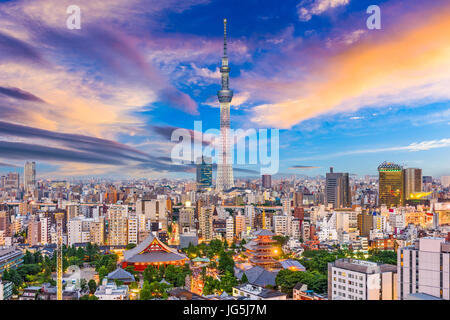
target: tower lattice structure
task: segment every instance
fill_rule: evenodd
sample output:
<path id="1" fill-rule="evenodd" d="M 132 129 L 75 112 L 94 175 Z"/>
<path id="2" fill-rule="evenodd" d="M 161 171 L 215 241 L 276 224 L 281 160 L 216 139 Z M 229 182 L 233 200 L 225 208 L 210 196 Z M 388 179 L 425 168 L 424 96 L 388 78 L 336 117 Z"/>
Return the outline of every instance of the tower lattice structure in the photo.
<path id="1" fill-rule="evenodd" d="M 222 64 L 220 70 L 222 87 L 217 93 L 220 105 L 220 142 L 218 156 L 218 160 L 216 184 L 216 190 L 219 191 L 227 190 L 234 187 L 234 179 L 233 175 L 231 146 L 233 143 L 233 137 L 230 131 L 230 105 L 233 95 L 233 91 L 229 89 L 229 76 L 230 68 L 228 64 L 227 47 L 227 20 L 224 18 L 224 54 L 222 58 Z"/>

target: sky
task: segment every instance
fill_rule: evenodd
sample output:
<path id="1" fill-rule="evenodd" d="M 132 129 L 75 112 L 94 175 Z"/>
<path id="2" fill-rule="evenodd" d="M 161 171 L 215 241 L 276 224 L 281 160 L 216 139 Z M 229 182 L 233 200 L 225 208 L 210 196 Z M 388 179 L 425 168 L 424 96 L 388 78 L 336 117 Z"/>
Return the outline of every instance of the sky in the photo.
<path id="1" fill-rule="evenodd" d="M 279 173 L 284 175 L 303 174 L 311 176 L 324 175 L 332 165 L 336 171 L 361 175 L 377 175 L 377 166 L 385 160 L 423 169 L 423 174 L 436 177 L 450 174 L 450 37 L 450 2 L 446 0 L 423 1 L 417 0 L 366 1 L 362 0 L 183 0 L 113 0 L 105 1 L 83 0 L 0 0 L 0 172 L 21 171 L 25 161 L 37 161 L 38 177 L 119 177 L 128 178 L 193 177 L 194 165 L 176 165 L 170 158 L 175 142 L 171 142 L 171 133 L 177 128 L 194 129 L 194 121 L 202 121 L 203 130 L 219 127 L 219 107 L 216 94 L 220 87 L 219 66 L 223 52 L 223 18 L 228 20 L 228 53 L 231 67 L 230 86 L 234 93 L 231 110 L 231 128 L 236 129 L 279 129 Z M 81 9 L 81 29 L 67 29 L 67 7 L 75 4 Z M 368 29 L 366 22 L 370 15 L 366 10 L 371 5 L 378 5 L 381 13 L 381 29 Z M 235 165 L 235 176 L 255 176 L 260 174 L 258 165 Z"/>

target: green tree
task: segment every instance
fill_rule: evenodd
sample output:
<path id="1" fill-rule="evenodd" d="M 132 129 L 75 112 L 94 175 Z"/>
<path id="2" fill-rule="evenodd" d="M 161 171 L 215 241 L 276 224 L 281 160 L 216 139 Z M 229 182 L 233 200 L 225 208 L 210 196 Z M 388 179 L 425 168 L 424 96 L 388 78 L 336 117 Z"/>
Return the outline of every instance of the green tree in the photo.
<path id="1" fill-rule="evenodd" d="M 89 291 L 91 294 L 94 294 L 97 288 L 97 284 L 96 284 L 95 280 L 91 279 L 88 283 Z"/>
<path id="2" fill-rule="evenodd" d="M 235 264 L 233 259 L 230 253 L 223 251 L 222 251 L 219 256 L 219 264 L 218 268 L 221 273 L 223 274 L 227 271 L 228 271 L 233 274 L 234 274 L 234 268 Z"/>
<path id="3" fill-rule="evenodd" d="M 220 289 L 223 291 L 227 292 L 228 294 L 232 294 L 232 288 L 237 285 L 238 285 L 238 281 L 234 276 L 233 274 L 228 271 L 226 271 L 224 275 L 221 276 L 220 281 Z"/>
<path id="4" fill-rule="evenodd" d="M 103 278 L 107 276 L 109 273 L 109 272 L 106 266 L 101 266 L 98 272 L 99 276 L 100 283 L 102 282 Z"/>
<path id="5" fill-rule="evenodd" d="M 152 298 L 152 294 L 150 286 L 151 285 L 147 282 L 149 281 L 144 281 L 143 287 L 142 288 L 140 292 L 140 300 L 148 300 Z"/>
<path id="6" fill-rule="evenodd" d="M 241 282 L 242 283 L 248 283 L 248 279 L 245 273 L 242 275 Z"/>

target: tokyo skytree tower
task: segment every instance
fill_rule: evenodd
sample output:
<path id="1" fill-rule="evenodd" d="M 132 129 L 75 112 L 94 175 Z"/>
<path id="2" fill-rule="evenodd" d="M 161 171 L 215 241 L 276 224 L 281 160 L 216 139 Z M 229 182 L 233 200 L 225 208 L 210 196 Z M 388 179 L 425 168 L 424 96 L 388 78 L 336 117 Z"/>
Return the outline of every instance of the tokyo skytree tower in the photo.
<path id="1" fill-rule="evenodd" d="M 229 75 L 230 69 L 228 65 L 227 48 L 227 39 L 226 28 L 227 20 L 224 18 L 224 54 L 222 60 L 222 65 L 220 69 L 222 82 L 222 88 L 217 93 L 220 104 L 220 140 L 218 156 L 218 161 L 216 183 L 216 190 L 219 191 L 227 190 L 234 187 L 234 182 L 232 164 L 232 154 L 230 149 L 233 137 L 230 133 L 230 105 L 233 95 L 233 91 L 229 89 Z"/>

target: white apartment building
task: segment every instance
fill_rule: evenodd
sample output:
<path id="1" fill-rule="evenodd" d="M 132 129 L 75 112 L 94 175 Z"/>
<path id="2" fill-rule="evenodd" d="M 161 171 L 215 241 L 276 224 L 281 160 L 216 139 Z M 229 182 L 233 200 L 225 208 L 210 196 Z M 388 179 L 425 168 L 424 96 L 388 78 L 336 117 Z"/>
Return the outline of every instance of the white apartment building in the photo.
<path id="1" fill-rule="evenodd" d="M 41 226 L 41 231 L 40 235 L 41 237 L 40 242 L 43 246 L 44 245 L 51 243 L 50 233 L 51 225 L 51 218 L 49 217 L 41 216 L 40 218 Z"/>
<path id="2" fill-rule="evenodd" d="M 230 242 L 232 242 L 234 239 L 234 220 L 231 216 L 226 219 L 226 240 Z"/>
<path id="3" fill-rule="evenodd" d="M 328 264 L 328 300 L 397 300 L 397 270 L 396 266 L 354 259 L 350 259 L 344 258 Z"/>
<path id="4" fill-rule="evenodd" d="M 288 234 L 290 238 L 299 240 L 301 236 L 301 229 L 300 231 L 301 222 L 299 219 L 295 219 L 293 216 L 289 216 L 288 225 Z"/>
<path id="5" fill-rule="evenodd" d="M 396 228 L 401 229 L 405 228 L 405 213 L 403 212 L 399 212 L 395 210 L 393 211 L 395 212 L 390 212 L 389 215 L 389 224 L 392 228 Z"/>
<path id="6" fill-rule="evenodd" d="M 113 205 L 108 208 L 107 216 L 108 214 L 108 245 L 126 245 L 128 241 L 128 206 L 124 205 Z"/>
<path id="7" fill-rule="evenodd" d="M 446 300 L 450 300 L 450 242 L 444 238 L 430 237 L 425 237 L 419 239 L 413 246 L 398 248 L 398 299 L 402 300 L 407 299 L 410 294 L 422 293 Z"/>
<path id="8" fill-rule="evenodd" d="M 90 218 L 85 218 L 80 216 L 72 219 L 68 221 L 67 225 L 68 235 L 68 245 L 71 246 L 76 243 L 84 243 L 91 242 L 90 224 L 94 220 Z"/>
<path id="9" fill-rule="evenodd" d="M 138 219 L 136 215 L 130 215 L 127 222 L 128 224 L 127 228 L 128 234 L 128 243 L 131 243 L 138 244 L 138 228 L 139 230 L 138 223 Z"/>
<path id="10" fill-rule="evenodd" d="M 277 235 L 287 236 L 288 226 L 288 216 L 286 215 L 274 215 L 273 218 L 274 233 Z"/>

